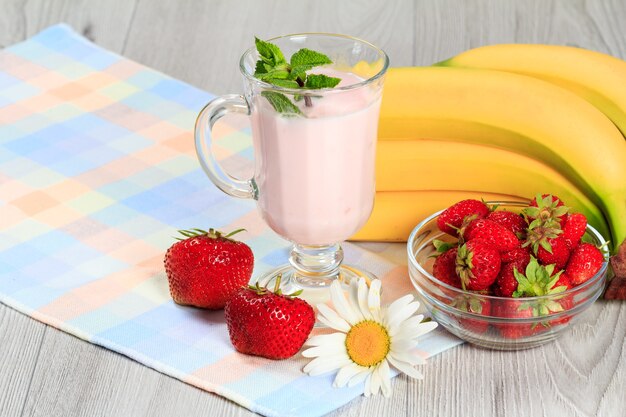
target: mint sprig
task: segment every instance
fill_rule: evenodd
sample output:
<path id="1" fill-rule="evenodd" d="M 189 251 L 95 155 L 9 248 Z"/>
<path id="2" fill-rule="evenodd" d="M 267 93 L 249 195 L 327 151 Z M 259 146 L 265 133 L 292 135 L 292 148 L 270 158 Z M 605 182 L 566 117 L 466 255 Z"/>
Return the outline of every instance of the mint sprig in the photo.
<path id="1" fill-rule="evenodd" d="M 255 45 L 260 58 L 256 63 L 254 76 L 265 82 L 284 88 L 318 89 L 335 87 L 342 79 L 319 74 L 306 75 L 306 72 L 317 66 L 331 64 L 332 60 L 324 54 L 306 48 L 302 48 L 292 55 L 288 63 L 278 46 L 255 37 Z M 303 114 L 298 107 L 284 94 L 276 92 L 263 92 L 262 94 L 270 103 L 277 112 L 290 116 Z M 310 96 L 304 94 L 305 105 L 310 108 L 313 104 Z"/>
<path id="2" fill-rule="evenodd" d="M 270 91 L 264 91 L 260 94 L 267 99 L 276 111 L 284 115 L 289 116 L 298 116 L 302 115 L 301 110 L 294 104 L 290 101 L 288 97 L 281 93 Z"/>

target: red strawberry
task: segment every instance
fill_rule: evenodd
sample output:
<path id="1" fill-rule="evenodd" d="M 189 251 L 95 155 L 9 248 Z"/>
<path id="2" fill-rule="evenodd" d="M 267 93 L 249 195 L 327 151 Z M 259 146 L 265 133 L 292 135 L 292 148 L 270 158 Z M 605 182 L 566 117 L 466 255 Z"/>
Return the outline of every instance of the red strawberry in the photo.
<path id="1" fill-rule="evenodd" d="M 247 285 L 251 277 L 254 263 L 254 257 L 249 245 L 229 238 L 242 230 L 235 231 L 225 236 L 211 228 L 208 232 L 198 229 L 179 231 L 185 238 L 174 244 L 166 251 L 164 263 L 169 283 L 170 293 L 174 301 L 179 304 L 211 309 L 223 309 L 228 299 L 232 296 L 243 286 Z"/>
<path id="2" fill-rule="evenodd" d="M 567 290 L 572 288 L 571 280 L 567 274 L 563 271 L 561 271 L 558 281 L 554 284 L 554 288 L 563 287 Z M 571 295 L 565 295 L 561 297 L 554 297 L 555 301 L 560 304 L 563 310 L 567 311 L 573 307 L 573 300 Z M 571 315 L 564 315 L 562 318 L 558 319 L 551 320 L 550 323 L 552 325 L 558 325 L 568 323 L 571 319 Z"/>
<path id="3" fill-rule="evenodd" d="M 524 219 L 521 215 L 509 211 L 503 210 L 499 210 L 495 211 L 492 211 L 486 218 L 505 227 L 516 235 L 518 239 L 523 239 L 525 235 L 525 230 L 527 225 Z"/>
<path id="4" fill-rule="evenodd" d="M 572 249 L 577 246 L 580 241 L 586 230 L 587 224 L 587 218 L 583 214 L 579 213 L 572 213 L 567 216 L 564 223 L 562 235 L 566 242 L 569 248 Z"/>
<path id="5" fill-rule="evenodd" d="M 540 245 L 537 252 L 537 257 L 540 263 L 544 265 L 549 265 L 554 264 L 556 269 L 564 269 L 567 263 L 570 255 L 570 250 L 565 239 L 561 236 L 554 238 L 550 238 L 546 240 L 547 245 Z"/>
<path id="6" fill-rule="evenodd" d="M 493 315 L 497 317 L 510 318 L 533 318 L 533 312 L 531 308 L 514 299 L 506 300 L 500 300 L 493 306 Z M 518 339 L 532 335 L 535 331 L 532 323 L 508 322 L 510 323 L 494 323 L 495 326 L 503 337 L 510 339 Z"/>
<path id="7" fill-rule="evenodd" d="M 438 217 L 437 222 L 438 228 L 443 232 L 456 237 L 458 236 L 458 229 L 461 229 L 467 217 L 474 216 L 473 218 L 484 218 L 489 214 L 490 210 L 488 206 L 484 202 L 472 199 L 459 201 L 445 210 Z"/>
<path id="8" fill-rule="evenodd" d="M 580 285 L 595 275 L 601 268 L 604 261 L 603 253 L 595 246 L 589 243 L 581 243 L 573 249 L 565 270 L 571 281 L 574 286 Z"/>
<path id="9" fill-rule="evenodd" d="M 557 282 L 566 282 L 565 278 L 561 279 L 562 270 L 555 273 L 556 269 L 553 263 L 547 266 L 539 264 L 536 258 L 531 257 L 530 261 L 524 270 L 520 271 L 514 271 L 515 278 L 518 282 L 518 289 L 513 293 L 513 297 L 531 297 L 557 294 L 566 290 L 568 288 L 561 286 L 557 286 Z M 536 315 L 544 315 L 550 312 L 534 306 L 533 308 L 537 308 Z"/>
<path id="10" fill-rule="evenodd" d="M 559 278 L 554 285 L 554 289 L 561 286 L 565 287 L 565 290 L 569 290 L 572 286 L 571 278 L 567 274 L 564 270 L 560 270 L 562 271 L 556 271 L 556 273 L 560 272 Z"/>
<path id="11" fill-rule="evenodd" d="M 311 332 L 315 322 L 315 314 L 313 308 L 305 301 L 299 298 L 293 298 L 296 294 L 288 296 L 281 294 L 279 289 L 280 277 L 276 281 L 275 293 L 257 285 L 240 289 L 227 303 L 225 309 L 225 316 L 231 342 L 237 351 L 246 354 L 260 356 L 271 359 L 285 359 L 293 356 L 299 351 Z"/>
<path id="12" fill-rule="evenodd" d="M 529 247 L 519 247 L 512 250 L 505 252 L 501 252 L 501 257 L 502 263 L 508 263 L 518 261 L 524 261 L 526 265 L 529 261 L 531 255 Z"/>
<path id="13" fill-rule="evenodd" d="M 487 299 L 479 299 L 479 298 L 468 294 L 457 297 L 452 304 L 452 305 L 460 310 L 484 316 L 489 316 L 491 313 L 491 302 Z M 488 330 L 489 322 L 487 319 L 459 317 L 459 325 L 466 330 L 477 333 L 484 333 Z"/>
<path id="14" fill-rule="evenodd" d="M 517 289 L 512 296 L 517 297 L 525 297 L 548 296 L 536 301 L 529 302 L 528 305 L 534 316 L 550 316 L 572 308 L 572 301 L 569 295 L 559 295 L 569 288 L 569 277 L 561 270 L 557 272 L 553 265 L 544 266 L 539 264 L 535 258 L 531 258 L 531 260 L 523 274 L 515 272 L 516 278 L 519 284 Z M 557 319 L 543 321 L 541 325 L 535 326 L 535 332 L 541 332 L 549 329 L 551 324 L 561 324 L 569 321 L 569 316 L 564 316 Z"/>
<path id="15" fill-rule="evenodd" d="M 436 257 L 431 274 L 441 281 L 451 286 L 461 288 L 461 282 L 456 272 L 456 265 L 457 247 L 453 247 Z"/>
<path id="16" fill-rule="evenodd" d="M 465 229 L 463 237 L 466 241 L 470 241 L 474 239 L 482 239 L 494 247 L 501 252 L 509 251 L 521 245 L 515 234 L 503 226 L 488 219 L 477 219 L 471 221 Z"/>
<path id="17" fill-rule="evenodd" d="M 529 207 L 525 209 L 523 213 L 532 220 L 536 219 L 545 225 L 557 225 L 562 226 L 570 207 L 566 207 L 559 197 L 548 194 L 544 194 L 540 196 L 538 195 L 529 203 Z"/>
<path id="18" fill-rule="evenodd" d="M 495 280 L 499 272 L 501 264 L 500 256 L 497 250 L 483 240 L 479 239 L 475 239 L 467 242 L 458 248 L 456 263 L 457 273 L 461 280 L 462 288 L 465 290 L 479 291 L 488 289 Z"/>
<path id="19" fill-rule="evenodd" d="M 496 296 L 505 297 L 512 297 L 514 292 L 518 289 L 518 283 L 513 270 L 523 273 L 530 260 L 530 255 L 528 260 L 519 260 L 512 262 L 503 265 L 494 286 L 494 292 Z"/>

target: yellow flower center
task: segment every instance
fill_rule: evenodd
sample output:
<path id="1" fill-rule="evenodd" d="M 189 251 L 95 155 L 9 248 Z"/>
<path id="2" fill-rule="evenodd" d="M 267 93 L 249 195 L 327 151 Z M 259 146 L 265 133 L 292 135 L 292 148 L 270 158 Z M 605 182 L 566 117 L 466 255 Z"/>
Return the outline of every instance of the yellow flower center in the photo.
<path id="1" fill-rule="evenodd" d="M 374 321 L 367 320 L 354 325 L 347 334 L 345 343 L 348 355 L 353 362 L 362 366 L 369 367 L 380 363 L 388 355 L 390 348 L 390 338 L 386 329 L 380 324 Z"/>

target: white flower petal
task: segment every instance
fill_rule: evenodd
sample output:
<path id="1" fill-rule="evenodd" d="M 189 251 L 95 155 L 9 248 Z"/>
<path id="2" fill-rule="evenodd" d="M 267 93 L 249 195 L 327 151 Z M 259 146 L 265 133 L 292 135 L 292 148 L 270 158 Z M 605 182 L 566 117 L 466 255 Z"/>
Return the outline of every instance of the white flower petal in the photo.
<path id="1" fill-rule="evenodd" d="M 358 292 L 359 292 L 359 281 L 355 280 L 350 281 L 349 297 L 349 301 L 358 323 L 359 322 L 363 321 L 365 318 L 361 311 Z"/>
<path id="2" fill-rule="evenodd" d="M 337 355 L 318 357 L 314 359 L 310 362 L 303 368 L 303 372 L 304 372 L 312 376 L 316 376 L 335 370 L 352 363 L 348 357 L 349 356 L 345 355 Z"/>
<path id="3" fill-rule="evenodd" d="M 390 329 L 393 329 L 412 316 L 419 308 L 419 302 L 412 302 L 408 304 L 401 307 L 403 308 L 398 308 L 394 315 L 387 315 L 387 324 Z"/>
<path id="4" fill-rule="evenodd" d="M 330 286 L 331 299 L 334 307 L 337 313 L 346 321 L 350 324 L 353 325 L 359 321 L 351 305 L 346 299 L 344 292 L 339 281 L 335 280 Z"/>
<path id="5" fill-rule="evenodd" d="M 387 308 L 387 316 L 390 317 L 395 315 L 406 306 L 412 302 L 414 298 L 412 294 L 408 294 L 399 298 L 390 304 Z"/>
<path id="6" fill-rule="evenodd" d="M 360 278 L 358 284 L 358 304 L 361 311 L 365 319 L 371 319 L 372 315 L 369 309 L 368 304 L 368 293 L 369 289 L 366 282 L 364 278 Z"/>
<path id="7" fill-rule="evenodd" d="M 371 374 L 371 368 L 361 367 L 362 370 L 348 381 L 348 387 L 352 387 L 364 381 L 367 377 L 367 376 Z"/>
<path id="8" fill-rule="evenodd" d="M 337 333 L 323 334 L 310 337 L 305 343 L 306 345 L 311 346 L 319 346 L 326 343 L 339 344 L 344 345 L 345 343 L 346 334 L 341 332 Z"/>
<path id="9" fill-rule="evenodd" d="M 378 372 L 380 376 L 381 384 L 381 390 L 384 396 L 388 398 L 391 396 L 391 374 L 389 366 L 387 360 L 383 360 L 379 367 Z"/>
<path id="10" fill-rule="evenodd" d="M 337 387 L 342 387 L 346 385 L 350 380 L 352 378 L 356 375 L 363 371 L 364 367 L 362 367 L 354 363 L 341 368 L 337 374 L 335 379 L 333 385 Z"/>
<path id="11" fill-rule="evenodd" d="M 371 395 L 375 395 L 377 394 L 379 390 L 381 385 L 381 381 L 379 371 L 379 366 L 377 366 L 372 373 L 370 379 L 370 391 Z"/>
<path id="12" fill-rule="evenodd" d="M 417 344 L 418 338 L 429 332 L 433 330 L 437 327 L 437 322 L 427 322 L 413 327 L 407 330 L 406 328 L 401 331 L 397 331 L 395 336 L 392 338 L 392 342 L 409 341 L 413 341 L 410 343 Z"/>
<path id="13" fill-rule="evenodd" d="M 412 336 L 417 337 L 418 337 L 428 333 L 438 327 L 438 323 L 434 321 L 428 321 L 430 322 L 421 323 L 418 327 L 416 333 Z"/>
<path id="14" fill-rule="evenodd" d="M 318 315 L 317 319 L 329 327 L 339 331 L 348 332 L 350 329 L 350 325 L 336 312 L 325 304 L 318 304 L 317 307 L 318 311 Z"/>
<path id="15" fill-rule="evenodd" d="M 367 376 L 367 378 L 365 381 L 364 393 L 365 397 L 368 397 L 372 395 L 372 385 L 373 373 L 370 372 Z"/>
<path id="16" fill-rule="evenodd" d="M 395 353 L 400 353 L 409 351 L 415 348 L 417 344 L 417 341 L 411 338 L 404 339 L 402 338 L 396 338 L 391 341 L 390 348 L 390 352 Z"/>
<path id="17" fill-rule="evenodd" d="M 409 318 L 398 325 L 393 327 L 389 329 L 389 334 L 391 338 L 397 335 L 407 334 L 412 335 L 416 332 L 419 325 L 421 325 L 424 316 L 420 314 L 421 315 L 416 315 Z"/>
<path id="18" fill-rule="evenodd" d="M 421 365 L 426 363 L 426 359 L 425 359 L 420 355 L 414 352 L 408 351 L 395 351 L 388 354 L 394 358 L 394 359 L 402 361 L 408 363 L 413 366 L 416 365 Z"/>
<path id="19" fill-rule="evenodd" d="M 393 366 L 399 371 L 414 379 L 423 379 L 423 374 L 419 371 L 410 365 L 404 362 L 394 359 L 392 355 L 387 355 L 387 359 L 392 366 Z"/>
<path id="20" fill-rule="evenodd" d="M 346 349 L 344 345 L 340 344 L 332 343 L 328 343 L 322 345 L 313 347 L 306 350 L 302 352 L 302 355 L 309 358 L 314 357 L 332 355 L 337 355 L 342 353 L 346 353 Z"/>
<path id="21" fill-rule="evenodd" d="M 380 298 L 381 280 L 376 279 L 371 282 L 368 294 L 368 308 L 371 314 L 373 319 L 380 322 Z"/>

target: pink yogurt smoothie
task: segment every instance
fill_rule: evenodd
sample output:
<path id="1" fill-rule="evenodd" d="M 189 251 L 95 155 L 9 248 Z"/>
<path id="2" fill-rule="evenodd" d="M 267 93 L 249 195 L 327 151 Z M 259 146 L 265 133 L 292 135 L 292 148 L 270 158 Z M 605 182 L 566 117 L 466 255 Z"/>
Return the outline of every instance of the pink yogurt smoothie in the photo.
<path id="1" fill-rule="evenodd" d="M 259 96 L 253 104 L 252 115 L 253 138 L 255 153 L 255 180 L 259 189 L 258 206 L 264 219 L 275 232 L 287 239 L 300 244 L 313 245 L 333 244 L 347 239 L 364 225 L 372 212 L 375 190 L 375 155 L 380 97 L 380 92 L 363 86 L 355 89 L 325 94 L 323 98 L 313 98 L 313 107 L 305 107 L 303 99 L 298 105 L 306 117 L 286 117 L 279 115 L 263 97 Z M 325 69 L 314 72 L 342 78 L 339 87 L 364 81 L 354 74 Z"/>

